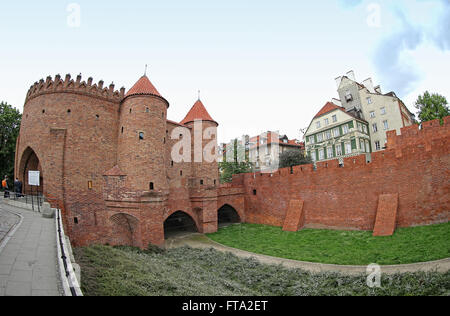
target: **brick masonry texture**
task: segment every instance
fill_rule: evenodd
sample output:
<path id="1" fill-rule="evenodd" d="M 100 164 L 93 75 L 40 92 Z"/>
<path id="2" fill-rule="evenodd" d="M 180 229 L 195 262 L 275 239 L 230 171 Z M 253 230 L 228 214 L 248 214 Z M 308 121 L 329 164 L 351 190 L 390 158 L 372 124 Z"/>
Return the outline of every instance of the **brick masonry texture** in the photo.
<path id="1" fill-rule="evenodd" d="M 398 205 L 395 226 L 409 226 L 447 222 L 449 217 L 449 164 L 448 141 L 450 121 L 447 117 L 443 128 L 436 121 L 427 123 L 421 131 L 415 126 L 404 129 L 401 136 L 396 136 L 395 132 L 388 135 L 388 150 L 373 154 L 373 162 L 367 165 L 364 156 L 346 159 L 343 168 L 339 168 L 337 161 L 318 164 L 316 172 L 311 165 L 295 167 L 292 175 L 287 168 L 273 174 L 248 174 L 235 176 L 231 184 L 219 186 L 218 163 L 194 162 L 171 163 L 171 147 L 179 141 L 170 138 L 174 129 L 180 127 L 194 139 L 194 127 L 192 122 L 181 124 L 167 120 L 168 103 L 163 97 L 153 94 L 125 95 L 125 88 L 115 92 L 113 84 L 103 89 L 103 81 L 93 85 L 91 77 L 84 83 L 79 75 L 74 81 L 68 74 L 63 81 L 60 76 L 35 83 L 26 96 L 22 123 L 16 150 L 15 175 L 26 184 L 28 170 L 41 170 L 43 192 L 53 206 L 62 209 L 65 228 L 75 246 L 103 243 L 131 245 L 144 248 L 149 244 L 164 245 L 164 221 L 175 212 L 182 211 L 192 217 L 200 233 L 217 232 L 218 210 L 227 205 L 235 209 L 242 222 L 285 226 L 289 231 L 305 227 L 374 230 L 379 197 L 386 194 L 398 195 Z M 388 211 L 379 222 L 382 232 L 385 224 L 391 231 L 393 218 Z M 202 128 L 217 127 L 217 122 L 205 120 Z M 212 140 L 204 140 L 203 149 Z M 144 139 L 139 139 L 139 133 L 143 133 Z"/>
<path id="2" fill-rule="evenodd" d="M 397 212 L 398 208 L 398 194 L 388 194 L 384 195 L 380 195 L 379 200 L 375 225 L 374 230 L 374 236 L 390 236 L 394 233 L 396 225 Z"/>
<path id="3" fill-rule="evenodd" d="M 318 163 L 315 171 L 312 165 L 294 167 L 292 175 L 289 169 L 282 169 L 273 174 L 248 174 L 234 176 L 231 186 L 244 188 L 245 197 L 245 214 L 247 222 L 280 226 L 296 224 L 304 215 L 304 228 L 324 228 L 354 230 L 374 230 L 379 204 L 385 200 L 379 196 L 388 195 L 398 196 L 398 208 L 388 203 L 380 208 L 378 228 L 380 232 L 391 232 L 396 227 L 405 227 L 449 222 L 450 198 L 449 166 L 450 160 L 449 147 L 450 117 L 445 117 L 444 127 L 440 125 L 438 120 L 424 123 L 422 131 L 415 125 L 402 129 L 402 134 L 397 136 L 395 131 L 388 133 L 388 149 L 372 154 L 372 163 L 366 163 L 365 155 L 344 159 L 344 168 L 340 168 L 337 161 Z M 293 211 L 291 201 L 304 200 L 303 212 Z"/>

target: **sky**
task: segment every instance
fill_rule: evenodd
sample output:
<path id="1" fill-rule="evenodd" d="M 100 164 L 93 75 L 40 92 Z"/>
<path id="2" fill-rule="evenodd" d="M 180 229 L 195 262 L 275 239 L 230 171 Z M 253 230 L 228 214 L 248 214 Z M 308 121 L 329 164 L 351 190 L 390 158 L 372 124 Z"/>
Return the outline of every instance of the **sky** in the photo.
<path id="1" fill-rule="evenodd" d="M 113 81 L 118 89 L 123 86 L 128 90 L 143 75 L 146 63 L 148 67 L 147 75 L 158 90 L 170 103 L 168 118 L 180 122 L 198 98 L 198 89 L 209 113 L 219 123 L 218 138 L 221 143 L 246 134 L 254 136 L 270 130 L 286 134 L 291 138 L 302 139 L 301 129 L 307 127 L 314 116 L 328 101 L 337 96 L 335 78 L 353 70 L 359 83 L 371 76 L 375 85 L 380 84 L 383 92 L 394 91 L 415 114 L 414 101 L 426 90 L 450 97 L 450 0 L 322 0 L 310 1 L 288 0 L 271 1 L 265 0 L 168 0 L 164 1 L 142 0 L 115 1 L 97 0 L 65 1 L 61 0 L 29 1 L 4 1 L 0 10 L 0 101 L 5 101 L 22 111 L 26 93 L 32 84 L 42 78 L 70 73 L 73 77 L 81 73 L 85 81 L 91 75 L 95 81 L 104 80 L 106 86 Z"/>

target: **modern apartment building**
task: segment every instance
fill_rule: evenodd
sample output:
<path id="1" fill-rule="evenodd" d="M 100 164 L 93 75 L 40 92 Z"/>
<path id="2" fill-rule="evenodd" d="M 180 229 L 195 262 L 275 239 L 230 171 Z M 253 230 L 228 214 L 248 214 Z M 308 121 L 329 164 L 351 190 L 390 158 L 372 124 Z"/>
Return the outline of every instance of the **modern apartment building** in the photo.
<path id="1" fill-rule="evenodd" d="M 346 112 L 350 113 L 354 116 L 362 119 L 368 121 L 371 141 L 371 147 L 373 152 L 385 149 L 387 138 L 386 133 L 392 130 L 396 130 L 399 135 L 401 132 L 401 128 L 414 124 L 414 114 L 410 112 L 403 102 L 398 98 L 394 92 L 383 94 L 379 85 L 375 87 L 371 78 L 365 80 L 361 83 L 356 81 L 354 72 L 350 71 L 344 76 L 336 78 L 337 89 L 340 100 L 333 99 L 333 102 L 340 106 L 344 107 Z"/>
<path id="2" fill-rule="evenodd" d="M 329 101 L 317 114 L 312 121 L 305 134 L 305 143 L 307 155 L 311 157 L 313 161 L 323 161 L 337 159 L 354 156 L 371 152 L 371 146 L 369 128 L 369 123 L 350 112 L 348 112 L 342 107 Z"/>

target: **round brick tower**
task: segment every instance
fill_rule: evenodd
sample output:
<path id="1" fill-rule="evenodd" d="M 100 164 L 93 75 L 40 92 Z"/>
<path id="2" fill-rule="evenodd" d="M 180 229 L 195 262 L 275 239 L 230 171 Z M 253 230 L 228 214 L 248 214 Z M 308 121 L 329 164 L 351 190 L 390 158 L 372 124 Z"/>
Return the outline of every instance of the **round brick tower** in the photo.
<path id="1" fill-rule="evenodd" d="M 191 128 L 193 134 L 192 138 L 194 142 L 193 147 L 193 174 L 197 185 L 209 187 L 219 185 L 218 164 L 215 155 L 217 155 L 217 131 L 218 123 L 210 116 L 201 100 L 199 99 L 190 110 L 185 118 L 181 123 Z M 199 151 L 201 151 L 201 155 L 198 155 Z"/>
<path id="2" fill-rule="evenodd" d="M 156 191 L 163 191 L 168 189 L 167 179 L 165 169 L 165 155 L 166 132 L 168 101 L 162 97 L 145 74 L 127 93 L 121 105 L 120 112 L 119 132 L 118 141 L 118 165 L 122 172 L 127 173 L 127 186 L 131 189 L 137 192 Z"/>

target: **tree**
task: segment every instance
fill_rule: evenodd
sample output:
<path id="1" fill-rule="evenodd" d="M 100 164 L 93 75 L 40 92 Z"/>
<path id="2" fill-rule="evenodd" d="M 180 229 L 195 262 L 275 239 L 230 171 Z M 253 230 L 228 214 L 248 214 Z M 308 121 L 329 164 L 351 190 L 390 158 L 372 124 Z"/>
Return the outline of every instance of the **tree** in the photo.
<path id="1" fill-rule="evenodd" d="M 3 178 L 6 174 L 9 179 L 13 179 L 14 175 L 14 164 L 15 156 L 16 142 L 19 132 L 22 115 L 18 110 L 14 108 L 10 105 L 5 102 L 1 102 L 0 105 L 0 176 Z"/>
<path id="2" fill-rule="evenodd" d="M 419 117 L 420 123 L 437 119 L 440 119 L 442 125 L 443 123 L 443 118 L 450 115 L 450 111 L 448 105 L 448 103 L 445 97 L 436 93 L 430 94 L 427 90 L 422 97 L 421 94 L 418 98 L 414 106 L 419 110 Z"/>
<path id="3" fill-rule="evenodd" d="M 283 152 L 280 156 L 280 168 L 286 168 L 290 167 L 291 168 L 295 166 L 301 165 L 312 164 L 313 162 L 310 157 L 305 157 L 302 152 L 301 152 L 297 150 L 290 150 Z"/>
<path id="4" fill-rule="evenodd" d="M 253 172 L 253 164 L 249 160 L 248 153 L 242 143 L 235 139 L 229 146 L 225 161 L 219 163 L 220 175 L 220 179 L 221 183 L 228 183 L 232 182 L 232 176 L 237 174 L 248 173 Z M 229 161 L 230 153 L 232 156 L 233 161 Z M 235 147 L 231 150 L 229 150 L 231 146 Z"/>

